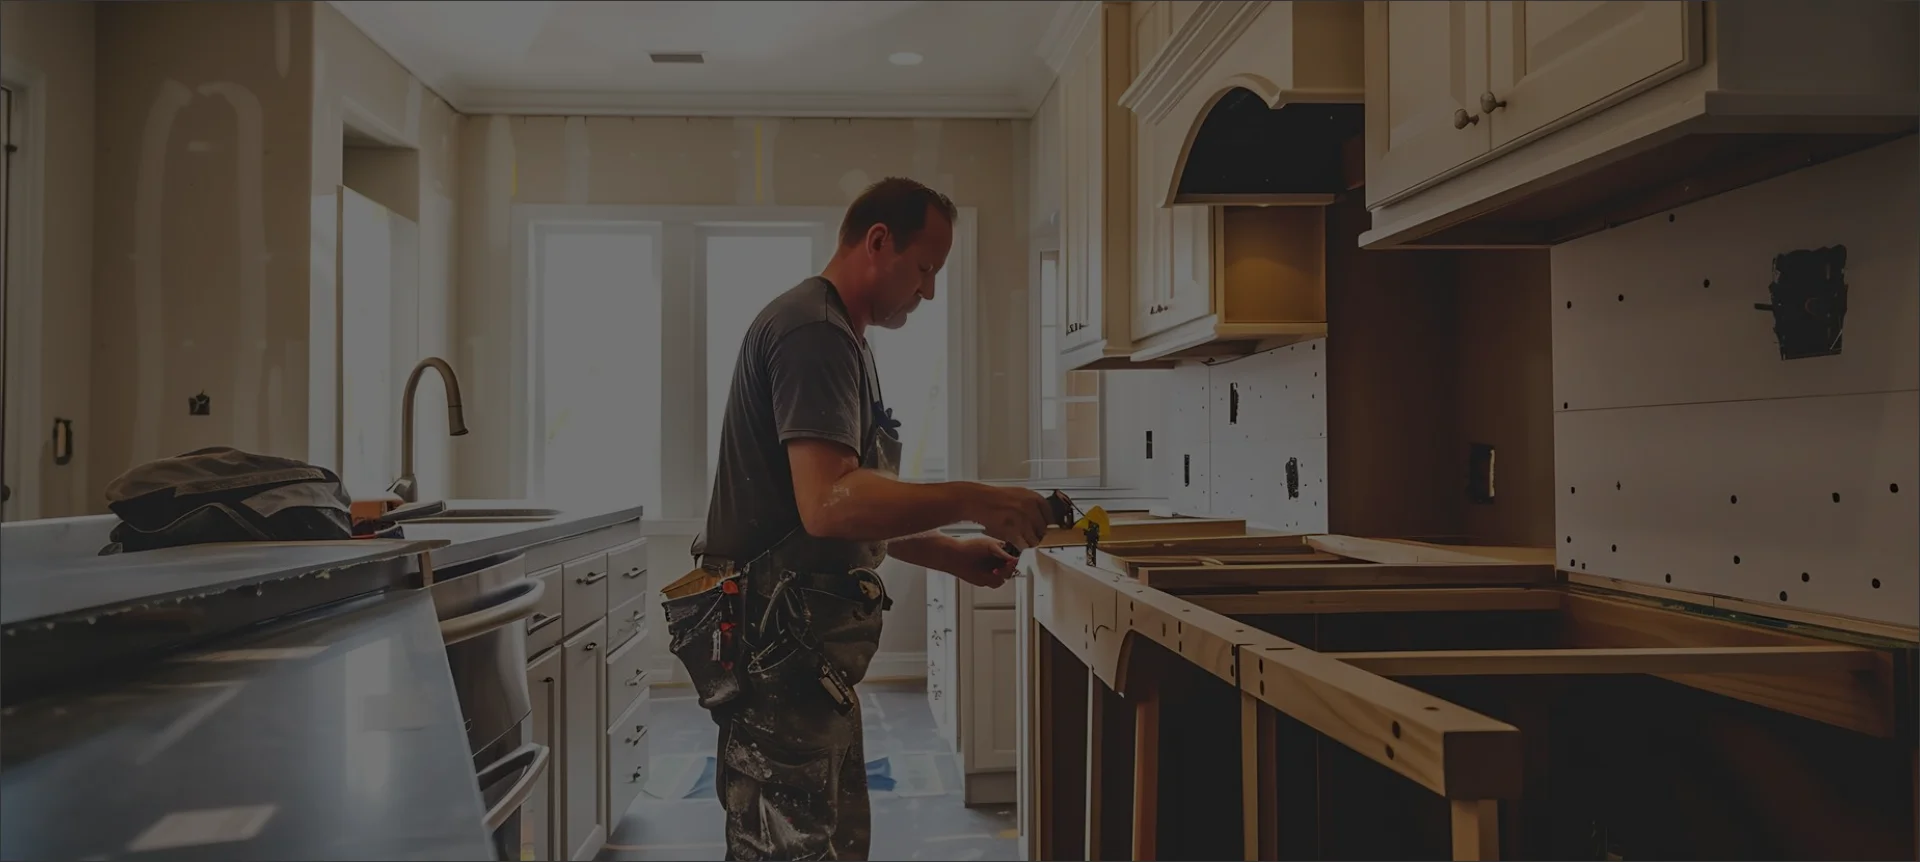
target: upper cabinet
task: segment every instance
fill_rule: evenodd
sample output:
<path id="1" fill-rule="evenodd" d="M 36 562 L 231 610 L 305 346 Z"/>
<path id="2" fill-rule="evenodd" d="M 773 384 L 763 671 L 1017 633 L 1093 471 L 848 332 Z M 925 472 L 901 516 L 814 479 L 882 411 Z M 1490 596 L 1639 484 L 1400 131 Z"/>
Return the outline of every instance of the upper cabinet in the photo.
<path id="1" fill-rule="evenodd" d="M 1074 7 L 1084 11 L 1071 24 L 1067 47 L 1059 61 L 1057 90 L 1061 148 L 1058 157 L 1064 180 L 1060 214 L 1062 359 L 1066 369 L 1104 368 L 1128 365 L 1132 349 L 1129 294 L 1132 271 L 1132 140 L 1129 114 L 1118 105 L 1118 98 L 1132 77 L 1131 12 L 1128 3 L 1099 3 Z"/>
<path id="2" fill-rule="evenodd" d="M 1360 237 L 1364 247 L 1547 246 L 1911 133 L 1920 110 L 1916 3 L 1740 2 L 1573 2 L 1407 2 L 1369 0 L 1365 4 L 1366 112 L 1366 197 L 1374 227 Z"/>
<path id="3" fill-rule="evenodd" d="M 1325 207 L 1359 184 L 1363 83 L 1361 7 L 1343 2 L 1161 2 L 1131 4 L 1132 61 L 1138 71 L 1119 103 L 1132 113 L 1133 276 L 1129 307 L 1135 364 L 1241 355 L 1325 333 Z"/>

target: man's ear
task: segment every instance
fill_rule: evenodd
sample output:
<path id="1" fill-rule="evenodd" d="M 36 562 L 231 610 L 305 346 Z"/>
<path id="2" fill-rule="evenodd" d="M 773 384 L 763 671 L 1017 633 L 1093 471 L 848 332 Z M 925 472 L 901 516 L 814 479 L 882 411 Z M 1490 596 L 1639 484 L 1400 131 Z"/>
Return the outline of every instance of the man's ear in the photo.
<path id="1" fill-rule="evenodd" d="M 889 231 L 884 223 L 876 223 L 869 228 L 865 238 L 865 248 L 871 254 L 877 254 L 886 249 L 890 240 Z"/>

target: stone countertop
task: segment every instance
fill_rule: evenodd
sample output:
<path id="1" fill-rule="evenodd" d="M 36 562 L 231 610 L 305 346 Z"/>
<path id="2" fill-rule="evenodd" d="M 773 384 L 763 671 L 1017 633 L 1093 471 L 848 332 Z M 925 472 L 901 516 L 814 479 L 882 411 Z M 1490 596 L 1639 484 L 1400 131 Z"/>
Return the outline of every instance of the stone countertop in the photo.
<path id="1" fill-rule="evenodd" d="M 450 567 L 496 554 L 554 542 L 639 519 L 643 512 L 640 506 L 612 510 L 566 511 L 550 520 L 534 522 L 476 521 L 465 523 L 446 521 L 423 523 L 403 521 L 402 530 L 407 540 L 443 541 L 447 543 L 431 552 L 430 558 L 436 568 Z M 463 504 L 475 501 L 454 501 Z"/>
<path id="2" fill-rule="evenodd" d="M 256 632 L 228 637 L 120 679 L 8 708 L 0 757 L 0 859 L 107 859 L 130 854 L 159 859 L 491 859 L 493 850 L 483 825 L 484 809 L 430 595 L 411 590 L 366 597 Z"/>
<path id="3" fill-rule="evenodd" d="M 555 541 L 641 518 L 642 510 L 637 506 L 605 511 L 565 512 L 545 521 L 446 523 L 403 523 L 404 539 L 208 544 L 104 556 L 94 555 L 101 543 L 84 534 L 60 548 L 41 547 L 30 553 L 6 554 L 0 570 L 0 625 L 10 626 L 40 620 L 98 615 L 144 604 L 189 599 L 198 595 L 403 558 L 429 550 L 435 567 L 444 568 L 500 553 Z M 8 526 L 7 541 L 33 545 L 32 522 Z M 45 529 L 73 533 L 71 524 L 50 524 Z"/>

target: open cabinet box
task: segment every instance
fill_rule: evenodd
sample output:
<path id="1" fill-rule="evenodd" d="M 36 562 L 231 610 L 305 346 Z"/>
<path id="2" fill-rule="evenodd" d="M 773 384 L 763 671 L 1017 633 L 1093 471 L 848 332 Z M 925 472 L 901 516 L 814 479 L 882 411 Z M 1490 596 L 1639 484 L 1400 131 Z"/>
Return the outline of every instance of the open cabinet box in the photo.
<path id="1" fill-rule="evenodd" d="M 1588 858 L 1910 858 L 1915 850 L 1914 642 L 1770 620 L 1562 581 L 1542 551 L 1326 536 L 1252 536 L 1131 543 L 1105 548 L 1089 566 L 1081 549 L 1046 550 L 1030 561 L 1030 857 L 1099 859 Z"/>

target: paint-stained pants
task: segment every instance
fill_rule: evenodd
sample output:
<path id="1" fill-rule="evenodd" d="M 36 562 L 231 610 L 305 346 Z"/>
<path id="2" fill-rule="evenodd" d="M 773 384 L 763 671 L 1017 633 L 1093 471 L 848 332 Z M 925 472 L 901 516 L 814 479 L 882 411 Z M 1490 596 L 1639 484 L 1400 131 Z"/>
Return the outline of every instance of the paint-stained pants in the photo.
<path id="1" fill-rule="evenodd" d="M 870 808 L 859 705 L 842 715 L 819 691 L 758 691 L 720 722 L 715 788 L 726 812 L 727 860 L 867 860 L 870 842 Z"/>

